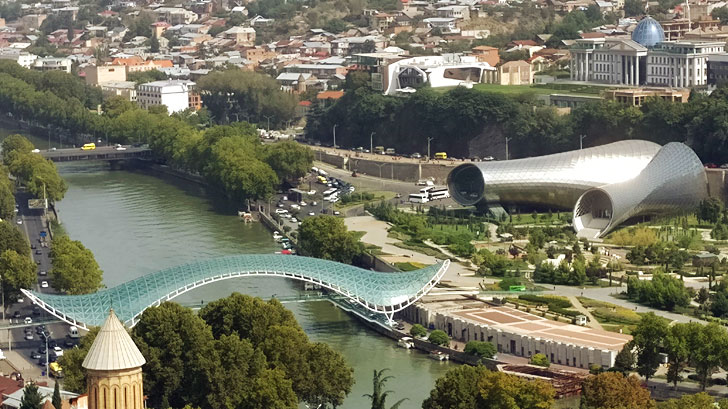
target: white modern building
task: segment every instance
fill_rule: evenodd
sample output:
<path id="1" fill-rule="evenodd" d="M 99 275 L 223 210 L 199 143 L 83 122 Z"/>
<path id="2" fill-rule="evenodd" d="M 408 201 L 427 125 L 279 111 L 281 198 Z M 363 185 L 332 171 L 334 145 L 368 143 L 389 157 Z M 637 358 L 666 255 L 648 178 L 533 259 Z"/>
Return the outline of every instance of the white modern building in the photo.
<path id="1" fill-rule="evenodd" d="M 458 54 L 444 54 L 440 56 L 423 56 L 403 59 L 390 63 L 386 68 L 385 94 L 390 95 L 405 92 L 413 92 L 420 85 L 427 83 L 432 87 L 463 86 L 470 86 L 477 83 L 486 82 L 488 73 L 495 73 L 495 69 L 486 62 L 479 62 L 475 56 L 466 56 Z"/>
<path id="2" fill-rule="evenodd" d="M 69 73 L 71 72 L 72 62 L 71 58 L 40 57 L 39 57 L 32 62 L 31 68 L 36 70 L 43 71 L 57 70 L 62 71 Z"/>
<path id="3" fill-rule="evenodd" d="M 689 87 L 706 85 L 708 80 L 708 57 L 712 54 L 724 54 L 726 41 L 676 40 L 678 41 L 666 41 L 657 45 L 651 50 L 647 59 L 648 66 L 647 75 L 647 84 L 679 87 Z"/>
<path id="4" fill-rule="evenodd" d="M 169 114 L 173 113 L 183 111 L 189 108 L 190 92 L 196 83 L 183 80 L 167 80 L 165 81 L 157 81 L 139 85 L 136 95 L 138 104 L 143 108 L 147 109 L 152 106 L 159 105 L 166 105 Z"/>
<path id="5" fill-rule="evenodd" d="M 0 49 L 0 59 L 7 59 L 16 61 L 19 65 L 25 68 L 31 68 L 34 62 L 38 57 L 37 55 L 22 51 L 17 49 L 9 48 Z"/>

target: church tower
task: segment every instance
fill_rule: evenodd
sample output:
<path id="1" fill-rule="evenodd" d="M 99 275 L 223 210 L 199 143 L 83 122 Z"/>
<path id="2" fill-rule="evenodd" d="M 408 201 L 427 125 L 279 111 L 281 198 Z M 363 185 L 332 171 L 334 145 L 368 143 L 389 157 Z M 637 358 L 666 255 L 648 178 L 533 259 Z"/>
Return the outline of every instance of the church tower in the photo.
<path id="1" fill-rule="evenodd" d="M 146 361 L 123 325 L 114 313 L 112 309 L 96 338 L 82 364 L 87 371 L 88 409 L 143 409 L 143 397 L 142 366 Z"/>

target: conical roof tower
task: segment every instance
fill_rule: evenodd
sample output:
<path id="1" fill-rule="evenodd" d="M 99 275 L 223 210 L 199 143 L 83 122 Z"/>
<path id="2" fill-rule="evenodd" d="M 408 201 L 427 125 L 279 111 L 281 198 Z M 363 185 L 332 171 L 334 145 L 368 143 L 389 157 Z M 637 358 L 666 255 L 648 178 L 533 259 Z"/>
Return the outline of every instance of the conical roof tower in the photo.
<path id="1" fill-rule="evenodd" d="M 127 331 L 112 309 L 89 350 L 82 364 L 87 371 L 88 409 L 143 409 L 143 391 L 142 366 L 146 361 Z"/>

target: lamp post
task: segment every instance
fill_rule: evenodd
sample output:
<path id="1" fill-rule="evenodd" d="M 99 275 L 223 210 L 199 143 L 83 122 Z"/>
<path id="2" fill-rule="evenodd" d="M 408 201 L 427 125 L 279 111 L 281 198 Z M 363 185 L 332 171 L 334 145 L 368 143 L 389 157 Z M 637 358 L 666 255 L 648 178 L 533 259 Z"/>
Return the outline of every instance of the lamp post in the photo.
<path id="1" fill-rule="evenodd" d="M 333 127 L 333 146 L 335 150 L 337 148 L 336 141 L 336 128 L 338 125 L 339 124 L 335 124 Z"/>
<path id="2" fill-rule="evenodd" d="M 269 116 L 262 116 L 267 119 L 267 131 L 270 131 L 270 119 L 275 116 L 273 115 Z"/>
<path id="3" fill-rule="evenodd" d="M 583 139 L 584 139 L 588 136 L 586 135 L 579 135 L 580 146 L 580 150 L 583 149 Z"/>
<path id="4" fill-rule="evenodd" d="M 429 161 L 431 157 L 430 145 L 431 141 L 435 139 L 434 137 L 428 137 L 427 140 L 427 160 Z"/>
<path id="5" fill-rule="evenodd" d="M 505 148 L 506 158 L 504 159 L 508 160 L 509 158 L 509 141 L 513 138 L 507 137 L 505 139 Z"/>
<path id="6" fill-rule="evenodd" d="M 373 153 L 373 135 L 377 132 L 371 132 L 370 137 L 370 153 Z"/>

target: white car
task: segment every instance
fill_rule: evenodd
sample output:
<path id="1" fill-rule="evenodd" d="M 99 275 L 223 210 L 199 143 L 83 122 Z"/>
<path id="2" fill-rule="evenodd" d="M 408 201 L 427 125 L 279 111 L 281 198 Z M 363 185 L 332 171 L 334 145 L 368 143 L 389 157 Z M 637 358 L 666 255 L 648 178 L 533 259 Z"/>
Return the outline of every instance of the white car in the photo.
<path id="1" fill-rule="evenodd" d="M 336 215 L 340 215 L 340 212 L 338 211 L 334 211 L 333 214 Z"/>
<path id="2" fill-rule="evenodd" d="M 279 208 L 275 210 L 275 213 L 280 214 L 284 214 L 288 213 L 288 210 Z"/>
<path id="3" fill-rule="evenodd" d="M 317 191 L 315 190 L 309 190 L 308 193 L 308 195 L 315 195 Z"/>
<path id="4" fill-rule="evenodd" d="M 33 149 L 32 152 L 33 153 L 40 153 L 40 150 L 36 148 L 37 149 Z"/>
<path id="5" fill-rule="evenodd" d="M 18 225 L 22 225 L 23 221 L 20 219 L 18 219 L 17 222 Z"/>
<path id="6" fill-rule="evenodd" d="M 285 213 L 283 216 L 283 217 L 288 218 L 290 219 L 292 216 L 290 213 Z"/>
<path id="7" fill-rule="evenodd" d="M 303 207 L 303 206 L 307 206 L 307 203 L 304 201 L 302 201 L 298 204 Z"/>
<path id="8" fill-rule="evenodd" d="M 123 146 L 117 146 L 115 149 L 118 151 L 122 151 L 127 150 L 127 148 Z"/>
<path id="9" fill-rule="evenodd" d="M 27 324 L 32 324 L 32 322 L 33 322 L 31 317 L 27 317 L 24 319 L 24 323 Z"/>
<path id="10" fill-rule="evenodd" d="M 315 216 L 315 212 L 312 211 L 307 214 L 310 216 Z"/>
<path id="11" fill-rule="evenodd" d="M 291 207 L 291 209 L 299 210 L 302 208 L 297 204 L 293 204 L 289 207 Z"/>
<path id="12" fill-rule="evenodd" d="M 297 218 L 293 217 L 289 220 L 293 223 L 297 223 L 298 222 Z"/>
<path id="13" fill-rule="evenodd" d="M 60 346 L 55 346 L 53 349 L 53 351 L 57 358 L 63 356 L 64 351 L 63 350 Z"/>
<path id="14" fill-rule="evenodd" d="M 41 282 L 41 288 L 48 288 L 49 286 L 48 281 L 44 280 L 42 281 Z"/>

